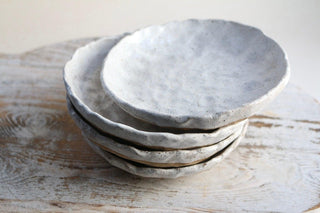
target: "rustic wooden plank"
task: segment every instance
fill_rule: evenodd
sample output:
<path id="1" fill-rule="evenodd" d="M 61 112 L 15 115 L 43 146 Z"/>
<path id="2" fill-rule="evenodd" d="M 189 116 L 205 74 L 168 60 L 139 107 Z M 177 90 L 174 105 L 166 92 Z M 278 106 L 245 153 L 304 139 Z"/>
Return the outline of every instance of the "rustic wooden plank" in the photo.
<path id="1" fill-rule="evenodd" d="M 147 208 L 127 207 L 113 206 L 97 204 L 76 203 L 70 202 L 52 201 L 48 202 L 40 201 L 28 201 L 6 200 L 0 200 L 0 211 L 9 212 L 23 212 L 27 213 L 28 212 L 32 213 L 41 209 L 42 211 L 59 212 L 63 211 L 85 213 L 92 212 L 139 212 L 143 211 L 152 212 L 166 212 L 170 213 L 181 212 L 200 212 L 198 211 L 205 212 L 210 212 L 206 209 L 195 209 L 173 208 L 167 209 L 169 208 Z M 209 210 L 212 212 L 213 210 Z"/>
<path id="2" fill-rule="evenodd" d="M 251 119 L 246 137 L 235 151 L 226 159 L 212 170 L 192 176 L 171 180 L 147 179 L 133 176 L 111 166 L 91 150 L 82 138 L 81 134 L 67 113 L 65 99 L 65 93 L 62 77 L 63 66 L 70 57 L 76 48 L 93 39 L 82 39 L 49 46 L 34 50 L 21 55 L 0 55 L 0 211 L 24 212 L 45 211 L 66 211 L 70 210 L 90 212 L 105 211 L 161 211 L 165 212 L 180 211 L 255 211 L 299 212 L 319 207 L 320 200 L 320 104 L 297 87 L 290 84 L 277 99 L 261 113 Z"/>

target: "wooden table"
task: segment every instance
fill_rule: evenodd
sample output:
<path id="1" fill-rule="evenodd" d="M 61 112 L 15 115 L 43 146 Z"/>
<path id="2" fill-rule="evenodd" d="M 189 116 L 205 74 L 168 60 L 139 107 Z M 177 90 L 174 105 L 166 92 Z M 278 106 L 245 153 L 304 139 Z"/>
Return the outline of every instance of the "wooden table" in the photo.
<path id="1" fill-rule="evenodd" d="M 251 119 L 246 137 L 238 148 L 224 161 L 209 171 L 188 177 L 173 180 L 140 178 L 129 174 L 111 166 L 91 150 L 82 137 L 79 130 L 67 113 L 65 98 L 65 91 L 62 79 L 62 70 L 65 63 L 71 56 L 75 49 L 94 39 L 82 39 L 44 47 L 19 55 L 0 55 L 0 212 L 17 211 L 27 212 L 42 211 L 65 211 L 74 210 L 86 212 L 90 211 L 140 211 L 144 210 L 157 212 L 212 211 L 234 212 L 253 211 L 299 212 L 318 208 L 320 204 L 320 103 L 293 85 L 288 85 L 282 94 L 263 112 Z"/>

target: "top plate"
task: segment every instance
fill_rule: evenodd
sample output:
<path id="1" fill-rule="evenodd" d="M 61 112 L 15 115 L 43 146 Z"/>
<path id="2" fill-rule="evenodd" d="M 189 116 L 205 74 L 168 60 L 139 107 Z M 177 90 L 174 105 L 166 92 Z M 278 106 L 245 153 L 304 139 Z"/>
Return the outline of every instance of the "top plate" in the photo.
<path id="1" fill-rule="evenodd" d="M 179 22 L 172 22 L 164 25 L 147 27 L 127 36 L 114 46 L 106 58 L 101 76 L 101 80 L 105 89 L 122 108 L 133 116 L 162 127 L 211 129 L 223 126 L 235 121 L 246 118 L 257 112 L 283 89 L 289 78 L 289 70 L 286 55 L 276 42 L 266 36 L 258 29 L 233 22 L 218 20 L 187 20 Z"/>

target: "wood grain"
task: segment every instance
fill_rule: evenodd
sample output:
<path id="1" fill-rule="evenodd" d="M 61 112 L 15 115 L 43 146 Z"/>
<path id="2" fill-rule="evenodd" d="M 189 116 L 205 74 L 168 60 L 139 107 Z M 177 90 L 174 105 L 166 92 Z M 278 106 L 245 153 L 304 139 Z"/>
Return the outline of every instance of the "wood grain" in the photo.
<path id="1" fill-rule="evenodd" d="M 317 208 L 320 204 L 320 104 L 295 86 L 289 85 L 279 97 L 260 114 L 251 118 L 247 135 L 240 145 L 230 156 L 217 166 L 209 171 L 188 177 L 172 180 L 146 179 L 133 176 L 111 166 L 91 150 L 84 141 L 79 131 L 67 113 L 62 73 L 64 63 L 69 59 L 76 48 L 93 39 L 82 39 L 49 46 L 34 50 L 21 55 L 0 55 L 0 212 L 14 212 L 55 211 L 62 212 L 72 210 L 82 212 L 118 211 L 191 212 L 210 212 L 214 211 L 241 212 L 298 212 Z"/>

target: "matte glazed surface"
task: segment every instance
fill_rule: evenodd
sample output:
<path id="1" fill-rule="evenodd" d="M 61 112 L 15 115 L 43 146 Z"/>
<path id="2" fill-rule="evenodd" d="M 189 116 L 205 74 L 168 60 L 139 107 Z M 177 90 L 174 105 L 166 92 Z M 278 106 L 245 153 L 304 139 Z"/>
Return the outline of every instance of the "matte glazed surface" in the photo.
<path id="1" fill-rule="evenodd" d="M 112 49 L 106 58 L 102 74 L 102 82 L 106 90 L 122 108 L 134 116 L 151 123 L 165 127 L 211 129 L 223 126 L 235 121 L 246 118 L 257 112 L 283 89 L 289 78 L 288 63 L 284 52 L 273 40 L 267 37 L 258 29 L 233 22 L 218 20 L 188 20 L 157 26 L 152 26 L 139 30 L 124 38 L 117 44 Z"/>
<path id="2" fill-rule="evenodd" d="M 103 62 L 110 49 L 118 42 L 123 35 L 111 38 L 103 38 L 93 42 L 77 50 L 71 60 L 66 64 L 64 72 L 64 78 L 67 91 L 67 94 L 75 107 L 85 119 L 89 121 L 94 126 L 102 131 L 121 138 L 139 143 L 144 146 L 162 149 L 177 149 L 197 147 L 212 144 L 220 141 L 226 138 L 236 131 L 242 128 L 244 121 L 238 122 L 215 130 L 203 132 L 199 130 L 195 133 L 190 133 L 179 130 L 166 129 L 147 123 L 135 118 L 122 110 L 102 88 L 100 80 L 100 73 Z M 175 131 L 179 131 L 177 134 Z"/>

